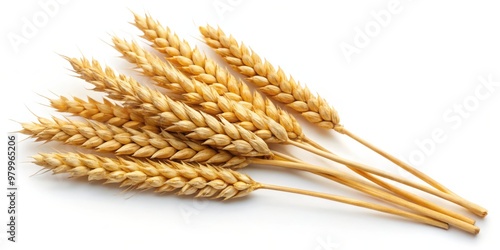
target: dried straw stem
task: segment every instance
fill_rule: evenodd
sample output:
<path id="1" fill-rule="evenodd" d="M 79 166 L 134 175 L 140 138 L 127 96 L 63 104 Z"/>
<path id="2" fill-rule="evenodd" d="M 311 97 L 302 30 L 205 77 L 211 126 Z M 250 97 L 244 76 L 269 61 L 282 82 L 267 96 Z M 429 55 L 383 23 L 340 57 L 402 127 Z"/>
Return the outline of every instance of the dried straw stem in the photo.
<path id="1" fill-rule="evenodd" d="M 33 157 L 36 164 L 50 169 L 55 173 L 68 173 L 73 177 L 87 176 L 89 181 L 98 180 L 103 180 L 107 183 L 119 183 L 121 187 L 132 187 L 143 190 L 148 189 L 154 189 L 157 193 L 168 192 L 178 190 L 177 195 L 196 195 L 196 197 L 200 197 L 223 198 L 225 200 L 245 196 L 257 188 L 259 184 L 254 181 L 247 175 L 228 169 L 207 165 L 181 163 L 173 161 L 157 162 L 149 160 L 145 161 L 141 161 L 136 159 L 129 159 L 119 158 L 115 159 L 96 156 L 91 154 L 61 153 L 56 153 L 52 154 L 40 154 Z"/>
<path id="2" fill-rule="evenodd" d="M 360 180 L 356 180 L 351 177 L 346 177 L 346 174 L 338 171 L 315 166 L 301 162 L 300 163 L 284 161 L 259 159 L 250 159 L 251 163 L 266 165 L 278 166 L 312 172 L 317 173 L 337 182 L 387 202 L 407 208 L 425 216 L 441 221 L 445 222 L 469 233 L 475 234 L 479 233 L 479 228 L 470 223 L 471 219 L 463 216 L 458 216 L 461 218 L 456 218 L 448 214 L 456 215 L 458 214 L 443 208 L 439 208 L 446 213 L 444 213 L 419 205 L 401 198 L 379 189 L 372 187 L 374 186 Z"/>
<path id="3" fill-rule="evenodd" d="M 351 166 L 345 165 L 354 172 L 372 182 L 385 189 L 390 191 L 398 196 L 407 200 L 436 211 L 450 216 L 463 221 L 470 224 L 475 224 L 475 220 L 463 215 L 440 206 L 425 199 L 419 196 L 409 192 L 385 181 L 375 176 Z M 281 158 L 282 160 L 296 162 L 304 165 L 308 163 L 306 163 L 290 156 L 278 152 L 274 152 L 275 156 Z M 437 193 L 446 195 L 448 194 L 440 192 L 437 190 L 428 188 L 427 186 L 423 186 L 425 190 L 429 189 L 433 191 L 427 193 Z M 460 205 L 460 202 L 457 203 L 454 199 L 448 199 L 445 195 L 445 199 L 453 202 Z M 324 175 L 324 173 L 313 171 L 315 173 L 320 175 Z M 348 178 L 351 180 L 359 181 L 352 178 Z M 347 178 L 344 175 L 343 178 Z M 307 169 L 303 169 L 307 171 Z"/>
<path id="4" fill-rule="evenodd" d="M 270 128 L 266 130 L 259 131 L 255 134 L 237 124 L 232 124 L 221 117 L 221 121 L 210 115 L 196 110 L 181 102 L 177 102 L 157 91 L 141 85 L 132 78 L 121 75 L 117 76 L 108 66 L 103 70 L 99 63 L 95 60 L 91 63 L 85 59 L 67 58 L 80 77 L 95 86 L 95 90 L 107 92 L 110 98 L 121 101 L 125 101 L 125 105 L 138 109 L 146 116 L 145 120 L 154 125 L 162 127 L 171 132 L 186 133 L 188 138 L 195 140 L 205 141 L 204 144 L 247 156 L 271 155 L 271 153 L 266 143 L 258 135 L 272 139 L 274 134 L 282 138 L 286 138 L 286 132 L 280 131 L 278 126 L 269 127 L 269 124 L 276 124 L 271 120 L 263 116 L 259 116 L 244 109 L 245 113 L 251 115 L 253 122 L 263 128 Z"/>
<path id="5" fill-rule="evenodd" d="M 89 149 L 94 149 L 101 152 L 112 152 L 118 155 L 127 155 L 135 157 L 159 159 L 180 160 L 188 162 L 196 162 L 222 165 L 225 167 L 242 167 L 248 165 L 246 157 L 236 156 L 227 151 L 213 149 L 207 146 L 201 145 L 183 138 L 179 138 L 165 131 L 160 134 L 146 130 L 136 130 L 129 128 L 120 128 L 115 126 L 94 121 L 86 121 L 82 122 L 55 118 L 50 119 L 38 118 L 39 123 L 23 123 L 21 132 L 39 140 L 48 141 L 60 141 L 70 145 L 77 145 Z"/>
<path id="6" fill-rule="evenodd" d="M 453 197 L 465 208 L 466 208 L 473 213 L 481 217 L 485 217 L 488 213 L 487 209 L 484 208 L 474 203 L 469 201 L 454 193 L 443 185 L 433 179 L 424 173 L 415 168 L 403 161 L 399 159 L 384 151 L 342 127 L 339 131 L 340 132 L 347 135 L 355 140 L 371 149 L 397 165 L 404 169 L 410 173 L 426 182 L 440 191 L 446 193 L 449 197 Z"/>
<path id="7" fill-rule="evenodd" d="M 229 71 L 224 68 L 219 66 L 216 62 L 206 57 L 205 54 L 196 48 L 192 49 L 186 41 L 181 41 L 176 34 L 172 32 L 168 27 L 164 27 L 158 22 L 154 20 L 148 15 L 144 17 L 134 14 L 135 18 L 135 26 L 139 28 L 144 34 L 144 38 L 153 43 L 153 47 L 164 54 L 169 61 L 173 63 L 176 67 L 191 75 L 196 79 L 211 86 L 220 93 L 225 93 L 230 99 L 243 101 L 249 103 L 253 110 L 257 113 L 262 112 L 283 126 L 291 139 L 299 139 L 303 136 L 301 127 L 293 116 L 286 112 L 276 107 L 272 101 L 264 97 L 258 93 L 252 92 L 246 84 L 232 75 Z M 141 59 L 141 63 L 146 62 Z"/>
<path id="8" fill-rule="evenodd" d="M 437 220 L 402 210 L 390 207 L 388 207 L 372 203 L 362 201 L 345 197 L 328 194 L 293 188 L 273 185 L 267 184 L 262 184 L 257 188 L 263 189 L 267 189 L 310 196 L 311 196 L 344 203 L 356 206 L 370 209 L 399 216 L 422 223 L 437 227 L 444 229 L 449 229 L 448 224 Z"/>

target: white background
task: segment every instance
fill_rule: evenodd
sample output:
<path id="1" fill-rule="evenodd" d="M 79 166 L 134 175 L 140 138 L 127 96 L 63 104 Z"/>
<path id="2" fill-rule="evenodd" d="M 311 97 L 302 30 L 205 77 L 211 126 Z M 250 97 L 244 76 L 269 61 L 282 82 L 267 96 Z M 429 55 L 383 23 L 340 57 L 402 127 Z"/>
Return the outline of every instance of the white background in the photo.
<path id="1" fill-rule="evenodd" d="M 69 1 L 62 3 L 45 24 L 40 22 L 36 34 L 17 46 L 8 40 L 14 34 L 21 36 L 24 23 L 44 11 L 40 4 L 49 0 L 3 2 L 0 9 L 1 27 L 2 140 L 4 146 L 7 132 L 19 130 L 18 121 L 35 121 L 35 117 L 30 111 L 45 118 L 55 114 L 43 96 L 53 97 L 57 94 L 100 97 L 88 89 L 90 85 L 72 76 L 68 63 L 57 54 L 94 57 L 126 73 L 136 75 L 108 44 L 112 34 L 139 40 L 139 31 L 128 23 L 134 20 L 129 9 L 143 14 L 145 10 L 193 44 L 197 44 L 208 51 L 199 41 L 197 26 L 208 23 L 218 25 L 308 86 L 336 107 L 345 126 L 385 149 L 407 160 L 412 156 L 417 167 L 465 197 L 488 208 L 491 214 L 485 219 L 478 219 L 477 225 L 482 229 L 480 235 L 472 236 L 455 229 L 442 230 L 359 208 L 319 199 L 259 190 L 244 199 L 227 202 L 213 201 L 197 201 L 191 198 L 143 193 L 122 193 L 119 188 L 47 174 L 29 177 L 41 168 L 30 163 L 30 156 L 36 153 L 67 149 L 57 143 L 41 144 L 28 139 L 20 143 L 18 181 L 20 187 L 18 244 L 6 241 L 5 226 L 1 227 L 0 249 L 119 249 L 291 249 L 432 249 L 445 247 L 449 249 L 499 249 L 498 191 L 500 187 L 497 175 L 500 134 L 500 88 L 496 87 L 486 99 L 477 101 L 475 90 L 481 84 L 478 77 L 500 81 L 500 4 L 496 1 L 470 1 L 466 3 L 454 1 L 395 1 L 399 6 L 386 25 L 347 60 L 341 49 L 346 44 L 354 45 L 357 29 L 364 30 L 376 20 L 371 13 L 388 10 L 389 1 L 242 1 L 231 0 L 180 1 Z M 306 174 L 258 167 L 243 170 L 258 181 L 292 186 L 364 198 L 360 195 Z M 304 125 L 307 134 L 336 152 L 406 176 L 385 160 L 352 142 L 349 138 Z M 424 157 L 416 142 L 428 140 L 435 129 L 442 130 L 446 138 Z M 289 150 L 304 159 L 324 165 L 329 163 L 299 151 Z M 461 117 L 452 108 L 465 102 L 469 105 L 468 113 Z M 3 226 L 7 218 L 6 205 L 1 205 L 0 220 Z M 5 168 L 0 175 L 0 187 L 6 187 Z M 461 212 L 465 211 L 447 203 L 440 203 Z M 1 204 L 6 204 L 6 196 L 2 195 Z"/>

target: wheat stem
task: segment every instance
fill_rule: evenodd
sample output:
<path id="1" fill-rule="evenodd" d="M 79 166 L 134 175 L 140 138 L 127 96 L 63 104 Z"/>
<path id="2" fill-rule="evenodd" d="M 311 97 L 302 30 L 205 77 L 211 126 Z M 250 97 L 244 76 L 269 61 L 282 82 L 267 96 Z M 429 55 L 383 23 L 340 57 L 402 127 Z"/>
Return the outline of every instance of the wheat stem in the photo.
<path id="1" fill-rule="evenodd" d="M 389 183 L 368 173 L 351 166 L 346 165 L 349 169 L 361 176 L 382 187 L 401 197 L 420 205 L 448 215 L 461 220 L 470 224 L 475 224 L 475 220 L 472 219 L 463 215 L 450 210 L 444 208 L 428 201 L 418 196 Z M 321 150 L 332 153 L 326 149 L 322 148 Z M 434 191 L 440 192 L 439 190 L 430 189 Z M 313 141 L 308 140 L 310 144 Z"/>
<path id="2" fill-rule="evenodd" d="M 487 214 L 487 210 L 484 208 L 465 199 L 454 193 L 441 184 L 436 181 L 424 173 L 415 168 L 401 160 L 384 151 L 363 139 L 357 136 L 348 130 L 344 128 L 341 131 L 341 133 L 345 134 L 362 144 L 376 152 L 384 157 L 402 168 L 415 176 L 426 182 L 437 189 L 450 195 L 458 198 L 456 199 L 463 200 L 461 205 L 480 217 L 485 217 Z"/>
<path id="3" fill-rule="evenodd" d="M 382 212 L 400 216 L 412 220 L 422 223 L 438 227 L 444 229 L 448 229 L 448 224 L 426 217 L 401 210 L 372 203 L 362 201 L 345 197 L 322 193 L 299 189 L 267 184 L 260 184 L 259 189 L 266 189 L 285 192 L 298 194 L 316 197 L 334 201 L 348 204 L 360 207 L 362 207 Z"/>
<path id="4" fill-rule="evenodd" d="M 379 199 L 408 208 L 423 215 L 428 216 L 437 220 L 445 222 L 458 228 L 473 234 L 477 234 L 480 229 L 472 224 L 442 213 L 419 205 L 408 201 L 393 195 L 383 190 L 377 189 L 370 185 L 357 180 L 357 181 L 350 178 L 345 178 L 346 174 L 333 170 L 315 166 L 309 164 L 292 162 L 281 161 L 260 159 L 251 159 L 251 163 L 278 166 L 323 174 L 328 178 L 347 186 L 368 194 Z M 469 222 L 470 218 L 465 217 Z"/>

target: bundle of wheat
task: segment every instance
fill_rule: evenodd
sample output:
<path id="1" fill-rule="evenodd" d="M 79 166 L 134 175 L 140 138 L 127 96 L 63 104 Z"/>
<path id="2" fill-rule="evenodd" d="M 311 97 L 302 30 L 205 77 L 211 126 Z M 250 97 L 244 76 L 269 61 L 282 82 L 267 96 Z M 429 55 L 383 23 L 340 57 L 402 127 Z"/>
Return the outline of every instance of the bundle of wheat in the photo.
<path id="1" fill-rule="evenodd" d="M 181 39 L 167 27 L 161 25 L 150 17 L 135 14 L 135 25 L 143 32 L 144 36 L 165 58 L 158 57 L 136 43 L 113 37 L 113 44 L 126 60 L 136 65 L 140 71 L 165 91 L 155 90 L 140 83 L 131 77 L 116 73 L 109 67 L 102 67 L 99 61 L 66 57 L 77 75 L 94 86 L 93 90 L 106 93 L 108 98 L 101 102 L 88 97 L 87 101 L 77 98 L 60 97 L 49 101 L 52 107 L 58 111 L 80 116 L 79 120 L 39 117 L 37 123 L 22 123 L 22 132 L 40 141 L 56 141 L 114 155 L 115 157 L 77 153 L 42 153 L 34 156 L 34 162 L 56 173 L 67 173 L 74 177 L 87 176 L 89 181 L 98 180 L 138 189 L 155 189 L 156 193 L 178 190 L 178 194 L 228 199 L 244 196 L 257 189 L 267 189 L 312 196 L 332 200 L 396 215 L 445 229 L 450 225 L 476 235 L 479 231 L 473 219 L 432 202 L 402 188 L 406 186 L 423 191 L 466 208 L 478 215 L 485 216 L 487 210 L 458 196 L 430 178 L 359 138 L 339 124 L 338 114 L 326 101 L 290 78 L 231 37 L 227 37 L 221 30 L 208 26 L 199 28 L 208 45 L 224 58 L 226 62 L 244 76 L 269 98 L 252 90 L 246 83 Z M 431 184 L 427 186 L 332 153 L 305 135 L 301 126 L 292 114 L 276 106 L 273 100 L 282 103 L 303 115 L 307 120 L 324 128 L 333 129 L 349 136 L 369 147 Z M 387 203 L 383 205 L 313 191 L 259 183 L 235 169 L 254 164 L 278 167 L 308 172 L 351 188 Z M 313 165 L 272 149 L 273 143 L 294 146 L 347 166 L 356 174 Z M 391 184 L 388 180 L 397 181 L 400 185 Z"/>

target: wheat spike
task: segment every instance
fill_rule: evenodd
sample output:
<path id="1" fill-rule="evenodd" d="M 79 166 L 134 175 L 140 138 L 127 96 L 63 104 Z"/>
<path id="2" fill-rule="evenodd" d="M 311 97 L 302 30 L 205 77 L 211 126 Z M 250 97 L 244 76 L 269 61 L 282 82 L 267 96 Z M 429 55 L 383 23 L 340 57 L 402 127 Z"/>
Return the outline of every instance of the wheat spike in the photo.
<path id="1" fill-rule="evenodd" d="M 108 66 L 103 70 L 99 63 L 95 60 L 91 63 L 85 59 L 68 58 L 74 69 L 82 78 L 96 86 L 95 90 L 106 91 L 111 98 L 123 101 L 131 107 L 141 107 L 141 111 L 148 116 L 145 120 L 155 125 L 160 126 L 171 132 L 193 133 L 199 136 L 194 140 L 207 140 L 206 144 L 249 156 L 266 155 L 272 154 L 262 138 L 272 141 L 284 141 L 288 140 L 287 134 L 283 127 L 265 116 L 256 114 L 236 103 L 231 103 L 236 107 L 240 107 L 241 113 L 234 114 L 248 117 L 258 130 L 255 134 L 239 125 L 230 123 L 223 118 L 219 121 L 211 115 L 196 110 L 180 102 L 175 101 L 159 92 L 141 85 L 132 78 L 121 75 L 117 76 Z"/>
<path id="2" fill-rule="evenodd" d="M 119 127 L 126 127 L 136 129 L 141 128 L 145 128 L 144 120 L 142 116 L 136 113 L 132 112 L 128 109 L 115 104 L 105 98 L 101 102 L 89 97 L 85 100 L 76 97 L 70 98 L 62 96 L 56 99 L 49 99 L 51 106 L 60 112 L 66 112 L 89 119 Z M 158 131 L 158 129 L 151 127 L 147 127 L 148 130 Z"/>
<path id="3" fill-rule="evenodd" d="M 258 187 L 258 183 L 254 181 L 247 175 L 228 169 L 207 165 L 202 165 L 171 161 L 159 162 L 148 160 L 143 160 L 119 158 L 115 159 L 97 156 L 90 154 L 64 153 L 55 153 L 51 154 L 38 154 L 33 157 L 35 164 L 51 169 L 55 173 L 68 173 L 73 177 L 80 177 L 87 176 L 89 181 L 98 180 L 103 180 L 107 183 L 118 183 L 123 187 L 130 186 L 139 189 L 155 189 L 156 192 L 164 192 L 178 190 L 177 195 L 196 195 L 196 197 L 204 197 L 221 198 L 225 200 L 244 196 L 248 194 Z"/>
<path id="4" fill-rule="evenodd" d="M 194 76 L 194 78 L 211 86 L 220 92 L 225 92 L 229 98 L 237 101 L 240 100 L 250 103 L 251 108 L 256 112 L 262 112 L 283 126 L 291 139 L 301 139 L 303 131 L 300 125 L 292 115 L 276 107 L 273 102 L 258 93 L 253 93 L 245 83 L 236 78 L 226 69 L 221 67 L 214 61 L 206 57 L 206 55 L 197 48 L 191 49 L 189 45 L 186 41 L 182 41 L 167 27 L 165 28 L 160 24 L 149 16 L 143 17 L 135 14 L 135 25 L 144 33 L 144 37 L 153 43 L 153 47 L 164 54 L 169 61 L 174 63 L 177 67 L 185 72 Z M 140 58 L 140 63 L 144 66 L 147 58 Z"/>
<path id="5" fill-rule="evenodd" d="M 287 77 L 280 67 L 277 70 L 268 62 L 262 59 L 255 53 L 249 49 L 243 44 L 239 44 L 233 37 L 227 37 L 220 28 L 216 29 L 208 25 L 204 27 L 200 27 L 200 31 L 204 37 L 207 44 L 223 57 L 227 63 L 240 73 L 244 75 L 264 93 L 276 100 L 287 105 L 287 106 L 300 113 L 310 122 L 327 129 L 341 129 L 339 123 L 339 117 L 336 110 L 323 99 L 317 95 L 313 95 L 307 87 L 300 84 L 291 77 Z"/>
<path id="6" fill-rule="evenodd" d="M 211 148 L 183 138 L 179 138 L 165 131 L 160 134 L 146 130 L 136 130 L 129 128 L 120 128 L 115 126 L 94 121 L 80 121 L 64 120 L 56 118 L 48 119 L 39 117 L 39 123 L 23 123 L 21 132 L 39 140 L 48 141 L 60 141 L 70 145 L 77 145 L 89 149 L 93 149 L 103 152 L 112 152 L 118 155 L 129 155 L 135 157 L 142 157 L 161 159 L 180 160 L 188 162 L 196 162 L 223 165 L 226 167 L 242 167 L 248 164 L 245 157 L 236 156 L 227 151 L 217 150 Z"/>
<path id="7" fill-rule="evenodd" d="M 203 111 L 212 115 L 218 115 L 233 123 L 238 122 L 250 131 L 263 130 L 273 131 L 271 127 L 278 125 L 271 121 L 269 124 L 260 122 L 264 120 L 269 120 L 266 115 L 261 112 L 257 113 L 252 111 L 252 105 L 246 102 L 237 102 L 225 94 L 221 96 L 213 85 L 208 85 L 195 80 L 184 79 L 182 83 L 177 84 L 185 90 L 184 98 L 184 102 L 193 105 L 202 105 Z M 167 63 L 157 60 L 150 60 L 146 59 L 153 57 L 148 52 L 142 49 L 134 43 L 129 43 L 114 37 L 115 47 L 128 59 L 142 67 L 147 69 L 156 68 L 155 72 L 164 71 L 163 75 L 169 75 L 179 74 L 176 69 L 172 68 L 168 69 Z M 282 142 L 287 138 L 278 134 L 273 135 Z M 155 64 L 162 64 L 164 65 L 151 66 Z M 262 139 L 271 140 L 268 137 Z M 175 77 L 179 79 L 183 77 Z M 282 127 L 286 131 L 285 126 Z M 290 132 L 287 131 L 289 136 Z"/>

